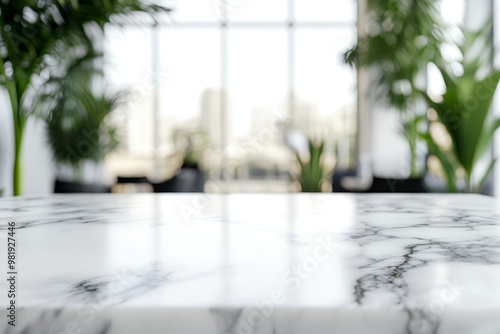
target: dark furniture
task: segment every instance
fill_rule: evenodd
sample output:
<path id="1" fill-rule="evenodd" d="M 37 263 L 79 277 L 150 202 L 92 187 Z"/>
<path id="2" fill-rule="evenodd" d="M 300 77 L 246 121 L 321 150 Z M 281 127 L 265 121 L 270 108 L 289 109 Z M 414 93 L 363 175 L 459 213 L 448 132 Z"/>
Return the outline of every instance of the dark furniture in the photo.
<path id="1" fill-rule="evenodd" d="M 421 193 L 428 192 L 424 178 L 410 178 L 406 179 L 374 177 L 371 186 L 367 189 L 363 191 L 350 191 L 349 189 L 345 189 L 342 185 L 342 179 L 346 177 L 356 177 L 356 170 L 339 170 L 334 172 L 332 178 L 332 186 L 333 192 L 347 192 L 370 193 Z"/>
<path id="2" fill-rule="evenodd" d="M 163 182 L 157 183 L 151 183 L 154 193 L 173 192 L 204 192 L 205 177 L 205 173 L 197 168 L 182 167 L 184 168 L 179 169 L 175 175 L 171 178 Z"/>
<path id="3" fill-rule="evenodd" d="M 111 193 L 111 189 L 109 186 L 101 184 L 82 183 L 78 182 L 71 182 L 56 180 L 54 188 L 54 193 Z"/>

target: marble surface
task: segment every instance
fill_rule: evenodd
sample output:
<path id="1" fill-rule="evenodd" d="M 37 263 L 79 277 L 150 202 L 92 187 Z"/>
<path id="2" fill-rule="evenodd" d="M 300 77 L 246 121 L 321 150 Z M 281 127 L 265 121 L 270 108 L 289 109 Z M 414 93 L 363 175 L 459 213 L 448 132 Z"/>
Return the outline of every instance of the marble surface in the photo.
<path id="1" fill-rule="evenodd" d="M 7 284 L 5 278 L 0 282 L 2 318 L 0 333 L 166 334 L 277 334 L 350 333 L 391 334 L 500 334 L 500 218 L 495 199 L 476 195 L 339 195 L 331 194 L 243 195 L 166 194 L 162 195 L 59 195 L 43 198 L 0 198 L 0 265 L 6 274 L 6 253 L 7 221 L 15 221 L 17 225 L 18 285 L 16 327 L 9 326 L 5 317 Z"/>

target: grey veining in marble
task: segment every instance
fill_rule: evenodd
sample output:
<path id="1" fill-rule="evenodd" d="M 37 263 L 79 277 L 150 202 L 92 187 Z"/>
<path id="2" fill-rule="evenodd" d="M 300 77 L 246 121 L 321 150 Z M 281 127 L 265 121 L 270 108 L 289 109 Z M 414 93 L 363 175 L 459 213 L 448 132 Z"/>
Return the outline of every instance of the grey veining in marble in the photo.
<path id="1" fill-rule="evenodd" d="M 18 286 L 16 327 L 9 326 L 4 315 L 0 327 L 0 333 L 166 334 L 276 334 L 346 333 L 374 334 L 500 334 L 500 224 L 495 199 L 476 195 L 338 195 L 331 194 L 234 195 L 173 194 L 169 195 L 72 195 L 35 198 L 0 198 L 0 254 L 5 258 L 8 220 L 17 223 Z M 7 305 L 6 282 L 2 279 L 0 299 L 3 311 Z"/>

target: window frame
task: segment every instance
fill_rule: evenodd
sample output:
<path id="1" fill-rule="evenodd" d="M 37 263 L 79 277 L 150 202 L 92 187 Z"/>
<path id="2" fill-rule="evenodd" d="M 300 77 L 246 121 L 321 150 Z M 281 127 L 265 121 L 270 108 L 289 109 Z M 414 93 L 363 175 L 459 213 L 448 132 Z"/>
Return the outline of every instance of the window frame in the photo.
<path id="1" fill-rule="evenodd" d="M 160 72 L 160 29 L 182 29 L 203 28 L 218 29 L 220 36 L 220 65 L 221 117 L 220 121 L 222 130 L 221 137 L 221 143 L 219 149 L 221 153 L 222 168 L 218 181 L 226 182 L 228 173 L 229 161 L 226 150 L 229 144 L 225 129 L 229 126 L 227 114 L 229 102 L 225 93 L 230 89 L 228 80 L 229 74 L 228 67 L 229 51 L 228 34 L 231 29 L 286 29 L 287 39 L 287 65 L 287 112 L 290 120 L 295 114 L 295 98 L 294 94 L 296 87 L 296 59 L 295 55 L 296 45 L 295 33 L 297 29 L 342 29 L 353 28 L 357 37 L 358 20 L 356 16 L 354 22 L 328 21 L 300 21 L 295 18 L 295 0 L 286 0 L 287 9 L 287 18 L 284 22 L 235 21 L 229 20 L 227 0 L 213 0 L 214 10 L 216 2 L 220 3 L 219 19 L 214 21 L 175 21 L 172 14 L 152 20 L 128 22 L 115 22 L 110 24 L 126 27 L 131 26 L 140 26 L 151 30 L 151 69 L 154 95 L 152 112 L 153 118 L 153 169 L 152 173 L 154 181 L 159 181 L 162 174 L 161 162 L 162 157 L 159 151 L 161 125 L 160 118 L 160 78 L 155 76 Z M 355 119 L 359 124 L 359 105 L 355 111 Z M 354 152 L 358 151 L 359 134 L 357 135 Z M 357 90 L 359 76 L 355 75 L 355 85 Z M 227 192 L 223 187 L 220 192 Z M 356 0 L 356 11 L 358 6 Z M 359 98 L 355 98 L 356 103 Z"/>

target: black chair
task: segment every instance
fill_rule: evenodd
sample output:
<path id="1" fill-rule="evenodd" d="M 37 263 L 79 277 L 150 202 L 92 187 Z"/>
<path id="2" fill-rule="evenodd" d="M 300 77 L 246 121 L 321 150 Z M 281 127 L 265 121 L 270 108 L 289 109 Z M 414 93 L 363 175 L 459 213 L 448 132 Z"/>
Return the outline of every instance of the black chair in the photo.
<path id="1" fill-rule="evenodd" d="M 71 182 L 56 180 L 54 188 L 54 193 L 111 193 L 111 189 L 109 186 L 101 184 L 95 184 L 75 182 Z"/>
<path id="2" fill-rule="evenodd" d="M 357 171 L 353 169 L 349 169 L 345 170 L 336 170 L 333 172 L 332 179 L 332 191 L 335 192 L 342 192 L 340 193 L 351 192 L 342 186 L 341 182 L 344 177 L 353 177 L 357 175 Z"/>
<path id="3" fill-rule="evenodd" d="M 194 168 L 181 168 L 172 178 L 160 183 L 151 183 L 153 188 L 153 192 L 157 193 L 174 192 L 203 192 L 204 190 L 205 176 L 204 172 Z"/>
<path id="4" fill-rule="evenodd" d="M 345 177 L 351 177 L 356 176 L 356 170 L 339 170 L 334 172 L 332 178 L 332 184 L 333 192 L 346 192 L 369 193 L 422 193 L 428 191 L 425 180 L 424 178 L 410 178 L 406 179 L 390 178 L 373 177 L 372 185 L 367 190 L 361 191 L 350 191 L 349 189 L 345 189 L 342 185 L 342 179 Z"/>
<path id="5" fill-rule="evenodd" d="M 423 178 L 410 178 L 406 179 L 386 178 L 374 177 L 372 185 L 366 192 L 373 193 L 422 193 L 427 192 L 424 180 Z"/>
<path id="6" fill-rule="evenodd" d="M 117 179 L 116 183 L 119 184 L 146 184 L 150 183 L 147 177 L 145 176 L 136 176 L 130 177 L 118 176 Z"/>
<path id="7" fill-rule="evenodd" d="M 112 191 L 116 193 L 148 193 L 152 191 L 152 188 L 150 182 L 146 176 L 118 176 L 116 182 L 116 183 L 113 187 Z"/>

